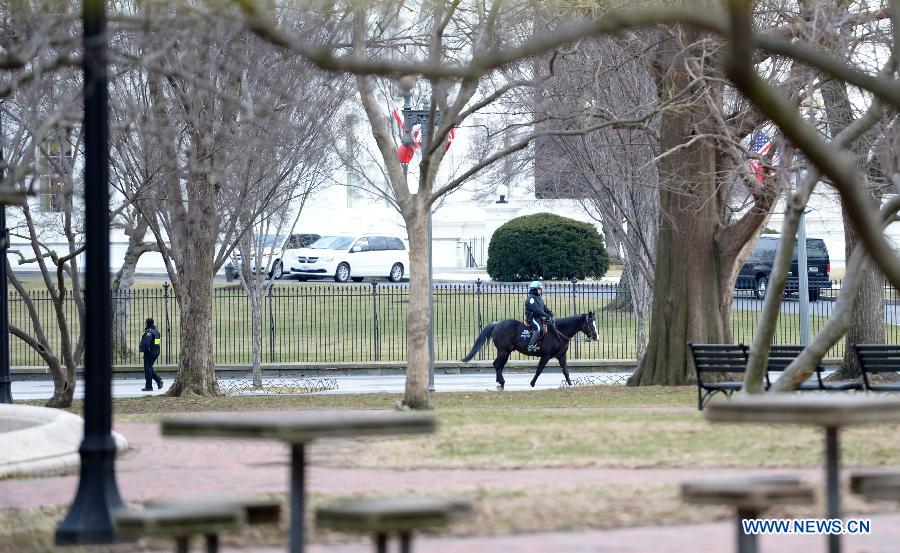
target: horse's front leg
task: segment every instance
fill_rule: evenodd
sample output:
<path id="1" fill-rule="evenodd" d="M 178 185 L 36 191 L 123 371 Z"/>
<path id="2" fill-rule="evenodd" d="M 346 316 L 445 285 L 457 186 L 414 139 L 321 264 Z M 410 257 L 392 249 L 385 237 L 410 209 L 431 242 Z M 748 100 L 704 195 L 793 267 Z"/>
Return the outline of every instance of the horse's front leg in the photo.
<path id="1" fill-rule="evenodd" d="M 503 390 L 505 387 L 505 380 L 502 373 L 504 367 L 507 362 L 511 352 L 504 352 L 498 351 L 498 357 L 494 360 L 493 365 L 495 369 L 497 386 L 497 390 Z"/>
<path id="2" fill-rule="evenodd" d="M 531 387 L 534 387 L 538 378 L 539 377 L 550 358 L 550 357 L 546 356 L 542 356 L 540 359 L 534 376 L 530 383 Z"/>
<path id="3" fill-rule="evenodd" d="M 568 386 L 572 386 L 572 381 L 571 381 L 567 364 L 566 353 L 564 353 L 556 357 L 559 363 L 563 373 Z"/>

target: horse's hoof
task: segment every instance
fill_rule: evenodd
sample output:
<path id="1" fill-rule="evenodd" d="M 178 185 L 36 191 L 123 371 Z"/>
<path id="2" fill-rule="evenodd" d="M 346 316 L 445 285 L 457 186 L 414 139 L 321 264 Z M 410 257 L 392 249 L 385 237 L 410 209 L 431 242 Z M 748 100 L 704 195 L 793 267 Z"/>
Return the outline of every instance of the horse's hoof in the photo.
<path id="1" fill-rule="evenodd" d="M 499 384 L 496 386 L 496 390 L 499 391 L 504 391 L 504 385 Z"/>
<path id="2" fill-rule="evenodd" d="M 530 385 L 532 388 L 535 387 L 536 382 L 531 380 Z"/>

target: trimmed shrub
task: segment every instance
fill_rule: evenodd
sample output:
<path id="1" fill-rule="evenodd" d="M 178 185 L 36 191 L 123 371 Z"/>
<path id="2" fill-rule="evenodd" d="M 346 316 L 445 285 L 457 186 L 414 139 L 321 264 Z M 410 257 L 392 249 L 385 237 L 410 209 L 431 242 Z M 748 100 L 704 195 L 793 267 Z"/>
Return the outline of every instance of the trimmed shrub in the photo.
<path id="1" fill-rule="evenodd" d="M 487 272 L 495 281 L 529 281 L 535 279 L 568 279 L 574 276 L 579 279 L 590 277 L 601 278 L 609 267 L 609 257 L 602 237 L 593 225 L 548 213 L 540 213 L 512 219 L 498 228 L 493 235 L 488 250 Z"/>

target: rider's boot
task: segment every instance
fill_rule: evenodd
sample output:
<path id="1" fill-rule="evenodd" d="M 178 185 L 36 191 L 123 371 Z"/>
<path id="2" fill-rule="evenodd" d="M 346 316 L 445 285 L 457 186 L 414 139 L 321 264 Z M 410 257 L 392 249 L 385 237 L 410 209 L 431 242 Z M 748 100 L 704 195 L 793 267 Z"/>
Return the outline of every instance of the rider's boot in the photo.
<path id="1" fill-rule="evenodd" d="M 528 346 L 527 348 L 528 352 L 536 352 L 538 348 L 536 344 L 538 336 L 538 332 L 532 330 Z"/>

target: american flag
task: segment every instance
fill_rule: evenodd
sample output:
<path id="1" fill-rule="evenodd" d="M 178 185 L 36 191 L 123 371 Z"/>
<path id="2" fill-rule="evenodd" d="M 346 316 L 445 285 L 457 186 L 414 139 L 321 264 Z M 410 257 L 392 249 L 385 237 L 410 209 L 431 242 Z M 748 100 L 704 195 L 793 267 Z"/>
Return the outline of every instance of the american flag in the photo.
<path id="1" fill-rule="evenodd" d="M 750 151 L 757 155 L 748 161 L 748 167 L 751 174 L 755 175 L 759 181 L 764 182 L 766 176 L 773 171 L 762 161 L 775 146 L 769 134 L 764 131 L 754 131 L 751 137 Z M 770 164 L 775 165 L 778 161 L 780 157 L 780 153 L 777 149 L 772 156 Z"/>

